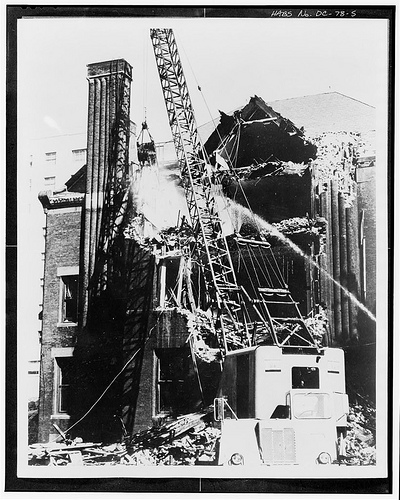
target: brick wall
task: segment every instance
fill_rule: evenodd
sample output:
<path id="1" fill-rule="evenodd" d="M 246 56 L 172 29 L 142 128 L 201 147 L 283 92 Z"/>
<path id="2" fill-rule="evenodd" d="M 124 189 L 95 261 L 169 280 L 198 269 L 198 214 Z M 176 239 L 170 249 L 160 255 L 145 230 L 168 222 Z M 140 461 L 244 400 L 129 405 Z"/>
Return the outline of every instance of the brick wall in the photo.
<path id="1" fill-rule="evenodd" d="M 39 442 L 44 442 L 53 436 L 57 434 L 51 423 L 56 423 L 60 428 L 65 430 L 68 426 L 69 420 L 67 415 L 63 415 L 63 418 L 52 418 L 54 411 L 54 357 L 55 349 L 74 347 L 76 339 L 77 327 L 74 323 L 69 326 L 60 326 L 59 320 L 60 298 L 60 277 L 57 272 L 61 268 L 77 268 L 79 264 L 81 217 L 81 206 L 76 206 L 60 208 L 47 208 L 46 227 L 46 242 L 44 274 L 43 318 L 42 329 L 40 395 L 39 418 L 39 431 L 38 438 Z"/>
<path id="2" fill-rule="evenodd" d="M 135 423 L 134 428 L 135 432 L 145 429 L 152 424 L 152 419 L 156 413 L 156 366 L 155 349 L 178 348 L 184 346 L 188 338 L 187 319 L 176 309 L 159 311 L 153 310 L 149 325 L 152 327 L 152 335 L 146 345 L 143 356 L 142 367 L 140 377 L 140 384 L 135 416 Z"/>

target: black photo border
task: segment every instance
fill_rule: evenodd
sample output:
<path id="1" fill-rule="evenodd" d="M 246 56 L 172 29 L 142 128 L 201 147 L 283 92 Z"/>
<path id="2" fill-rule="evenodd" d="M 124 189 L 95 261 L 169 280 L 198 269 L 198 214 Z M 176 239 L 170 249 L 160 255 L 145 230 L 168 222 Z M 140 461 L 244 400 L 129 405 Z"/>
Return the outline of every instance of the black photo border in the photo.
<path id="1" fill-rule="evenodd" d="M 358 5 L 302 6 L 314 18 L 318 9 L 357 11 L 357 18 L 371 19 L 376 18 L 389 20 L 388 131 L 388 251 L 389 280 L 388 315 L 389 332 L 388 347 L 388 444 L 388 474 L 387 478 L 333 479 L 247 479 L 170 477 L 166 478 L 85 478 L 63 479 L 17 478 L 17 421 L 16 417 L 17 397 L 17 225 L 17 21 L 23 17 L 159 17 L 172 17 L 191 18 L 206 17 L 245 18 L 270 17 L 273 10 L 282 8 L 294 11 L 300 10 L 298 6 L 282 5 L 264 7 L 256 6 L 140 6 L 110 5 L 106 6 L 80 5 L 71 6 L 59 5 L 6 5 L 6 42 L 7 46 L 6 69 L 6 204 L 5 246 L 6 266 L 5 274 L 6 282 L 6 347 L 5 356 L 6 378 L 4 453 L 5 492 L 60 492 L 82 493 L 86 492 L 209 493 L 239 493 L 388 494 L 392 494 L 394 472 L 393 467 L 393 349 L 394 239 L 394 146 L 395 117 L 394 109 L 395 93 L 395 6 L 362 6 Z"/>

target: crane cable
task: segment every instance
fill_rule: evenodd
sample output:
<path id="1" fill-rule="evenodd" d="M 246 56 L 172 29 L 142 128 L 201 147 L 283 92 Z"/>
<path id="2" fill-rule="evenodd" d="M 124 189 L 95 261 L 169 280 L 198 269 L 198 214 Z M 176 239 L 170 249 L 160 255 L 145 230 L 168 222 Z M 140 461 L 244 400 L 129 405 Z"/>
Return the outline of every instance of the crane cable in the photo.
<path id="1" fill-rule="evenodd" d="M 233 156 L 227 151 L 228 161 L 244 200 L 254 224 L 261 235 L 261 227 L 257 219 L 242 185 L 241 181 L 237 174 L 233 171 L 237 163 L 239 153 L 240 135 L 241 129 L 240 122 L 235 123 L 230 133 L 226 138 L 222 138 L 211 112 L 204 94 L 192 66 L 183 44 L 182 45 L 183 51 L 187 60 L 198 89 L 201 95 L 210 117 L 220 141 L 221 147 L 227 144 L 227 143 L 237 129 L 232 150 L 234 152 Z M 284 278 L 272 250 L 271 252 L 275 266 L 271 266 L 272 271 L 275 275 L 279 282 L 281 278 L 283 284 L 285 284 Z M 245 265 L 246 273 L 251 283 L 253 289 L 255 292 L 255 289 L 251 275 L 242 255 L 243 262 Z M 200 141 L 205 159 L 209 157 L 205 150 L 203 143 Z M 231 221 L 233 228 L 234 226 L 232 217 L 228 209 L 227 212 L 228 216 Z M 269 275 L 266 264 L 263 257 L 263 263 L 265 267 L 265 271 Z M 262 266 L 256 256 L 254 255 L 261 270 Z M 237 247 L 240 255 L 243 254 L 238 244 Z M 274 268 L 276 266 L 279 276 L 279 278 Z M 265 276 L 264 271 L 262 274 Z M 252 260 L 253 268 L 254 264 Z M 236 190 L 235 197 L 237 192 Z"/>
<path id="2" fill-rule="evenodd" d="M 86 412 L 73 424 L 67 429 L 62 433 L 67 434 L 71 430 L 78 424 L 87 417 L 88 414 L 94 409 L 110 388 L 118 378 L 125 370 L 138 354 L 139 352 L 143 351 L 148 342 L 152 336 L 154 330 L 158 325 L 161 314 L 161 310 L 158 315 L 157 321 L 155 325 L 151 328 L 145 341 L 143 345 L 137 349 L 134 353 L 128 360 L 121 369 L 114 377 L 101 394 Z M 60 438 L 58 436 L 49 442 L 55 441 Z"/>
<path id="3" fill-rule="evenodd" d="M 144 121 L 146 121 L 146 113 L 147 95 L 148 73 L 148 47 L 147 38 L 143 37 L 144 42 L 143 47 L 143 93 L 142 97 L 143 101 L 143 112 L 145 119 Z"/>
<path id="4" fill-rule="evenodd" d="M 182 48 L 196 83 L 198 89 L 202 97 L 212 122 L 214 126 L 222 145 L 224 141 L 219 132 L 218 127 L 215 123 L 215 120 L 212 115 L 206 99 L 204 95 L 201 87 L 198 81 L 195 73 L 191 64 L 190 60 L 185 51 L 184 44 L 181 44 Z M 232 167 L 235 167 L 237 159 L 239 147 L 240 133 L 240 126 L 238 126 L 238 130 L 239 130 L 236 148 L 236 154 L 233 161 L 228 152 L 228 159 Z M 240 180 L 235 176 L 241 189 L 247 205 L 247 207 L 253 216 L 253 211 L 241 185 Z M 254 221 L 256 225 L 260 231 L 260 228 L 254 216 Z M 231 134 L 232 134 L 235 127 L 231 130 Z M 228 139 L 226 137 L 226 142 Z M 204 149 L 204 147 L 201 148 Z"/>

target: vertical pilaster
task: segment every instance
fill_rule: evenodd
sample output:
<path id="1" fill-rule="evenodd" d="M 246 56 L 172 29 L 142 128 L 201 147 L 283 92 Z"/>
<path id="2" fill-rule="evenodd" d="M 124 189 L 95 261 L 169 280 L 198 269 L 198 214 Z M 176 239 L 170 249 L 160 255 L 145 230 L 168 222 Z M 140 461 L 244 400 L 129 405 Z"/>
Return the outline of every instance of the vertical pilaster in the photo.
<path id="1" fill-rule="evenodd" d="M 348 290 L 359 300 L 360 285 L 359 283 L 360 277 L 360 264 L 358 240 L 358 200 L 355 196 L 352 206 L 346 210 L 348 236 L 347 240 L 348 250 Z M 359 338 L 358 325 L 358 309 L 354 302 L 350 300 L 349 304 L 350 314 L 350 337 L 352 341 L 357 341 Z"/>
<path id="2" fill-rule="evenodd" d="M 335 328 L 334 337 L 334 342 L 341 344 L 342 336 L 342 314 L 341 291 L 339 284 L 340 282 L 340 237 L 339 214 L 339 204 L 338 183 L 336 179 L 331 180 L 331 210 L 332 242 L 333 268 L 333 277 L 336 283 L 334 283 L 334 324 Z"/>
<path id="3" fill-rule="evenodd" d="M 103 259 L 115 230 L 113 226 L 117 217 L 116 211 L 125 192 L 129 157 L 129 125 L 130 91 L 132 68 L 124 59 L 88 64 L 89 95 L 87 143 L 87 172 L 82 261 L 81 326 L 85 326 L 87 321 L 91 289 L 95 289 L 103 278 L 105 263 L 102 269 L 98 259 Z M 106 205 L 107 210 L 103 210 Z"/>
<path id="4" fill-rule="evenodd" d="M 339 193 L 339 214 L 340 248 L 340 281 L 342 286 L 341 293 L 342 324 L 342 342 L 347 343 L 349 339 L 349 299 L 347 291 L 348 291 L 348 251 L 347 244 L 348 246 L 347 223 L 345 201 L 343 193 Z"/>

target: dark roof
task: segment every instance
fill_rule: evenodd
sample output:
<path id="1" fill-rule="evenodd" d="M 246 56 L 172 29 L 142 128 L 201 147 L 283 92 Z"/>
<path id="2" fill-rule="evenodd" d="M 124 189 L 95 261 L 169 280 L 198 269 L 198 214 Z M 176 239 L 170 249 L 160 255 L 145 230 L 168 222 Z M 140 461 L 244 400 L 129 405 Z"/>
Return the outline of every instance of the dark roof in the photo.
<path id="1" fill-rule="evenodd" d="M 70 178 L 65 184 L 68 192 L 85 193 L 86 189 L 86 177 L 87 165 L 83 165 L 75 174 L 73 174 Z"/>
<path id="2" fill-rule="evenodd" d="M 237 140 L 227 140 L 220 153 L 225 159 L 235 157 L 235 165 L 242 167 L 258 163 L 264 163 L 274 158 L 283 161 L 292 161 L 296 163 L 307 163 L 310 158 L 314 158 L 316 153 L 316 146 L 306 141 L 302 131 L 295 126 L 292 121 L 282 116 L 264 102 L 262 98 L 255 96 L 250 99 L 249 103 L 237 113 L 242 125 L 239 134 L 235 128 L 235 117 L 223 114 L 221 116 L 221 123 L 204 144 L 206 151 L 211 155 L 216 149 L 221 147 L 222 138 L 226 138 L 235 133 Z M 275 169 L 273 161 L 269 168 Z"/>

